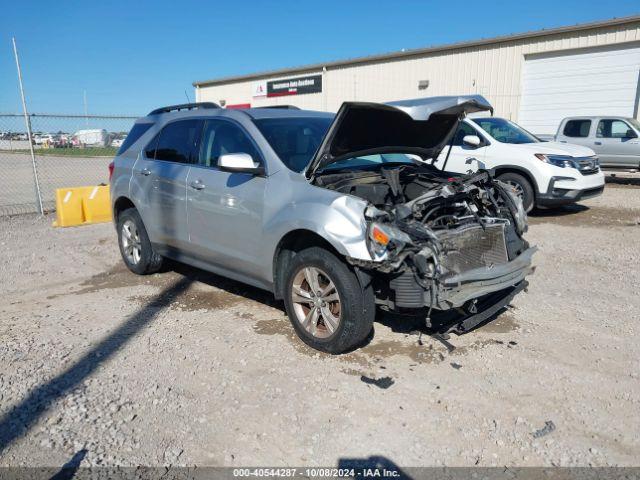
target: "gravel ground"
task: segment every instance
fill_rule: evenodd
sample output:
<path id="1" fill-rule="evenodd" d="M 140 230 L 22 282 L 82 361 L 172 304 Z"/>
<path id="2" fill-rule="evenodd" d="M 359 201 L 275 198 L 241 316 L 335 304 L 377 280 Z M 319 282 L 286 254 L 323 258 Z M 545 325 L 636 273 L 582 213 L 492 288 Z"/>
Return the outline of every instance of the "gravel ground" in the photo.
<path id="1" fill-rule="evenodd" d="M 23 216 L 0 219 L 0 466 L 60 466 L 81 450 L 87 449 L 82 465 L 312 465 L 335 466 L 346 460 L 382 456 L 401 466 L 535 466 L 638 465 L 640 420 L 639 347 L 640 182 L 618 178 L 601 197 L 571 208 L 532 215 L 529 240 L 540 247 L 529 290 L 489 324 L 464 336 L 452 336 L 449 346 L 426 336 L 418 346 L 415 321 L 379 314 L 373 340 L 361 350 L 335 357 L 311 351 L 296 339 L 282 308 L 269 294 L 216 276 L 178 265 L 169 271 L 144 278 L 129 273 L 120 261 L 111 223 L 68 229 L 51 229 L 52 217 Z M 378 385 L 364 382 L 362 376 L 381 381 Z"/>

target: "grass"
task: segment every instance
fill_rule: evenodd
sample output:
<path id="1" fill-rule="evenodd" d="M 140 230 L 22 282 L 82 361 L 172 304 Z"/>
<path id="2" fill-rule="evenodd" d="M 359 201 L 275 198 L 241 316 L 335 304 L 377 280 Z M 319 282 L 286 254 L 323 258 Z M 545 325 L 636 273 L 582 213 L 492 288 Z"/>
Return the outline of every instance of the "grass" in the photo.
<path id="1" fill-rule="evenodd" d="M 78 157 L 114 157 L 118 149 L 115 147 L 88 147 L 86 148 L 34 148 L 35 155 L 42 156 Z M 2 150 L 2 152 L 9 153 L 30 153 L 29 149 L 22 149 L 18 150 Z"/>

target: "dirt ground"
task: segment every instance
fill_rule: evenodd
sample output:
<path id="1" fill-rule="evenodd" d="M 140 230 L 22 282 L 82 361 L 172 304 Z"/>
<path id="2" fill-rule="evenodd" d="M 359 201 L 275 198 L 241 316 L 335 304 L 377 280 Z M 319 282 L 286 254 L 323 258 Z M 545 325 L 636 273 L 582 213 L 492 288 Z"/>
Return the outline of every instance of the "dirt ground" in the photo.
<path id="1" fill-rule="evenodd" d="M 426 336 L 419 346 L 414 320 L 379 314 L 372 341 L 358 351 L 334 357 L 309 350 L 297 339 L 280 305 L 267 293 L 204 272 L 177 265 L 165 273 L 140 278 L 128 272 L 120 260 L 112 224 L 53 230 L 51 217 L 20 216 L 0 220 L 0 466 L 62 465 L 84 449 L 82 465 L 222 465 L 229 466 L 340 465 L 349 460 L 381 456 L 400 466 L 463 466 L 638 465 L 640 442 L 640 344 L 637 333 L 640 314 L 640 181 L 620 179 L 608 184 L 604 195 L 572 208 L 536 213 L 530 219 L 529 241 L 539 246 L 530 288 L 492 322 L 468 334 L 450 338 L 450 346 Z"/>

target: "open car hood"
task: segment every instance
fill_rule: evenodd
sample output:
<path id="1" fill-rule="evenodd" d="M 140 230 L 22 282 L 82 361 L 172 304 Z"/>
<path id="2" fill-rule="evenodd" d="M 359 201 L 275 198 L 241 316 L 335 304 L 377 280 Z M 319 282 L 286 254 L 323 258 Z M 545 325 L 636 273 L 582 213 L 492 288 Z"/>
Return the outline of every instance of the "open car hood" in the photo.
<path id="1" fill-rule="evenodd" d="M 477 95 L 467 96 L 446 96 L 397 101 L 384 104 L 361 102 L 347 102 L 343 103 L 316 153 L 305 170 L 305 174 L 309 179 L 319 170 L 334 162 L 352 157 L 384 153 L 414 153 L 426 158 L 436 158 L 456 128 L 459 119 L 469 113 L 489 110 L 493 113 L 493 108 L 484 97 Z"/>

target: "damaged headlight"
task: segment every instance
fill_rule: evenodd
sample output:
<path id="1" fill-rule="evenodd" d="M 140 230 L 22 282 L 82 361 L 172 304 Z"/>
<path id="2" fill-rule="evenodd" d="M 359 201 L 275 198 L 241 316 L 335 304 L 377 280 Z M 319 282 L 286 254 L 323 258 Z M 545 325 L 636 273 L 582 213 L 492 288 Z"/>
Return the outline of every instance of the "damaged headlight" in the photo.
<path id="1" fill-rule="evenodd" d="M 376 222 L 371 222 L 368 228 L 367 243 L 369 251 L 373 258 L 379 257 L 390 251 L 399 251 L 407 244 L 411 243 L 411 238 L 407 234 L 400 230 L 387 224 L 383 224 Z"/>

